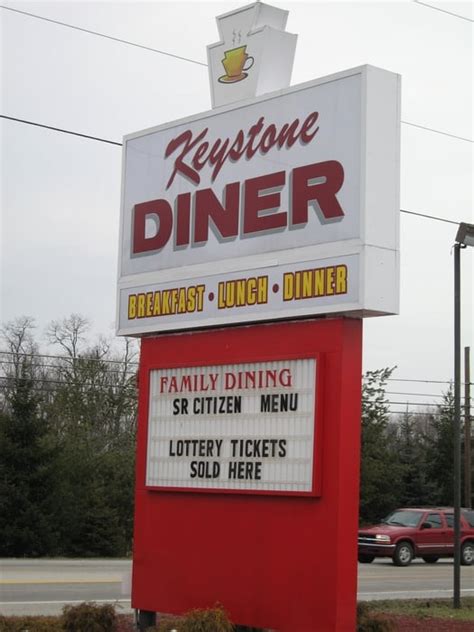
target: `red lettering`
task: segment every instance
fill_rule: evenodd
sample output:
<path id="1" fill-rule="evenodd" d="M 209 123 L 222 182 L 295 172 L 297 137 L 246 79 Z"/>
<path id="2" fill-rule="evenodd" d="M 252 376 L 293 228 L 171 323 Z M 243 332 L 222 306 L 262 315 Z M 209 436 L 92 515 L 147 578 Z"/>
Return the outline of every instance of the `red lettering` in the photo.
<path id="1" fill-rule="evenodd" d="M 337 199 L 336 194 L 340 189 L 344 180 L 344 173 L 342 165 L 336 161 L 320 162 L 294 169 L 292 175 L 292 215 L 291 220 L 293 225 L 304 224 L 308 222 L 308 203 L 317 201 L 323 222 L 344 216 L 344 212 Z M 316 182 L 311 184 L 311 180 L 319 180 Z"/>
<path id="2" fill-rule="evenodd" d="M 190 229 L 191 197 L 191 193 L 185 193 L 177 196 L 176 207 L 176 245 L 177 247 L 189 245 L 190 241 Z"/>
<path id="3" fill-rule="evenodd" d="M 299 140 L 305 144 L 311 142 L 319 130 L 319 127 L 313 128 L 319 116 L 318 112 L 311 112 L 301 124 L 298 118 L 290 124 L 286 123 L 278 130 L 273 123 L 265 126 L 265 120 L 263 116 L 249 128 L 246 135 L 243 130 L 239 130 L 233 140 L 217 138 L 212 144 L 205 139 L 209 128 L 204 129 L 194 139 L 192 130 L 187 130 L 169 142 L 165 152 L 165 158 L 170 157 L 174 152 L 179 151 L 174 163 L 171 175 L 165 188 L 169 188 L 178 174 L 190 179 L 196 186 L 201 181 L 199 173 L 207 164 L 213 167 L 211 174 L 211 181 L 215 180 L 227 160 L 237 161 L 244 157 L 249 160 L 260 150 L 262 154 L 267 154 L 276 144 L 281 150 L 283 147 L 290 148 Z"/>
<path id="4" fill-rule="evenodd" d="M 319 126 L 312 132 L 310 132 L 310 128 L 315 124 L 319 117 L 319 112 L 312 112 L 307 118 L 304 122 L 301 131 L 300 135 L 301 139 L 304 143 L 308 143 L 312 140 L 319 130 Z"/>
<path id="5" fill-rule="evenodd" d="M 149 251 L 162 249 L 168 241 L 171 235 L 173 219 L 171 207 L 167 201 L 161 199 L 142 203 L 135 205 L 134 209 L 133 224 L 133 254 Z M 158 221 L 157 231 L 155 235 L 147 238 L 145 233 L 147 217 L 156 217 Z"/>
<path id="6" fill-rule="evenodd" d="M 240 130 L 237 135 L 235 140 L 229 152 L 229 156 L 231 160 L 235 161 L 239 160 L 241 156 L 243 151 L 244 141 L 244 134 L 242 130 Z"/>
<path id="7" fill-rule="evenodd" d="M 199 170 L 205 165 L 207 158 L 201 161 L 201 160 L 208 150 L 209 146 L 209 142 L 203 142 L 198 148 L 194 156 L 192 161 L 193 167 L 197 170 Z"/>
<path id="8" fill-rule="evenodd" d="M 287 212 L 282 212 L 260 215 L 260 211 L 267 211 L 273 209 L 279 209 L 280 203 L 280 192 L 275 192 L 264 195 L 259 195 L 260 191 L 275 187 L 279 187 L 285 185 L 285 171 L 275 173 L 256 178 L 250 179 L 245 182 L 245 209 L 243 229 L 244 234 L 270 230 L 283 227 L 287 225 Z"/>
<path id="9" fill-rule="evenodd" d="M 267 153 L 276 143 L 276 127 L 272 124 L 267 128 L 262 136 L 261 141 L 259 145 L 263 153 Z"/>
<path id="10" fill-rule="evenodd" d="M 212 189 L 204 189 L 196 192 L 195 197 L 195 216 L 194 239 L 196 243 L 207 242 L 208 238 L 209 222 L 211 219 L 222 237 L 226 238 L 238 235 L 239 213 L 239 192 L 240 184 L 237 182 L 229 184 L 225 188 L 225 207 L 220 203 Z"/>
<path id="11" fill-rule="evenodd" d="M 169 188 L 178 172 L 192 180 L 195 184 L 199 184 L 200 178 L 196 170 L 187 165 L 183 161 L 184 157 L 194 148 L 196 144 L 206 136 L 208 129 L 207 127 L 192 142 L 192 133 L 189 129 L 183 133 L 169 143 L 165 152 L 165 159 L 184 143 L 184 147 L 180 155 L 176 158 L 171 176 L 167 184 L 166 188 Z"/>
<path id="12" fill-rule="evenodd" d="M 209 157 L 209 163 L 214 166 L 211 179 L 214 180 L 216 176 L 225 162 L 227 158 L 227 151 L 229 143 L 229 139 L 223 142 L 219 138 L 214 144 L 211 150 Z"/>
<path id="13" fill-rule="evenodd" d="M 344 183 L 344 169 L 338 161 L 327 161 L 294 168 L 289 177 L 291 182 L 288 211 L 281 209 L 281 191 L 287 182 L 286 171 L 281 171 L 249 179 L 243 183 L 243 197 L 240 196 L 240 182 L 233 182 L 224 187 L 222 202 L 211 188 L 197 190 L 193 195 L 189 192 L 178 194 L 175 201 L 175 218 L 169 201 L 162 199 L 138 204 L 134 206 L 132 242 L 134 254 L 162 249 L 169 241 L 174 228 L 174 249 L 208 242 L 210 226 L 219 241 L 237 237 L 240 229 L 244 235 L 251 236 L 260 233 L 308 223 L 309 205 L 314 204 L 321 224 L 344 217 L 344 213 L 336 196 Z M 156 230 L 153 235 L 146 237 L 146 223 L 148 218 L 154 219 Z M 309 131 L 315 120 L 306 128 L 309 135 L 317 132 Z"/>
<path id="14" fill-rule="evenodd" d="M 278 147 L 281 148 L 286 144 L 286 146 L 291 148 L 298 139 L 297 128 L 299 123 L 299 119 L 297 119 L 290 124 L 285 124 L 281 130 L 278 136 L 277 141 Z"/>
<path id="15" fill-rule="evenodd" d="M 255 153 L 256 153 L 258 149 L 258 145 L 254 149 L 253 144 L 257 135 L 260 133 L 263 127 L 264 117 L 261 117 L 256 124 L 251 127 L 248 134 L 249 136 L 249 140 L 245 148 L 243 153 L 245 153 L 247 158 L 252 158 Z"/>

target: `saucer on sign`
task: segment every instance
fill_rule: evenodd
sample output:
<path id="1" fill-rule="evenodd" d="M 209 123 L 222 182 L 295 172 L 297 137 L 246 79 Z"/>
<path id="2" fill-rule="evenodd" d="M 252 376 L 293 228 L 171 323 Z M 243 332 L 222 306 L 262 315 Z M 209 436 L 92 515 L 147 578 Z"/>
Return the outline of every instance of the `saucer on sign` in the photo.
<path id="1" fill-rule="evenodd" d="M 240 81 L 244 79 L 248 76 L 248 73 L 244 72 L 243 71 L 240 75 L 234 76 L 222 75 L 224 76 L 219 77 L 218 81 L 222 83 L 232 83 Z"/>

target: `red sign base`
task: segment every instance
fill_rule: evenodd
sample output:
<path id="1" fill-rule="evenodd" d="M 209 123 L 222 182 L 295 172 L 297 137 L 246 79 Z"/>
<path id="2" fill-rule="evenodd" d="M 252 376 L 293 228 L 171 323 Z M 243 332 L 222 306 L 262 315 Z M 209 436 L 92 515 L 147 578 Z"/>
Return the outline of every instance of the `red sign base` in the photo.
<path id="1" fill-rule="evenodd" d="M 140 610 L 180 614 L 194 608 L 206 608 L 221 603 L 235 623 L 287 632 L 352 632 L 356 629 L 357 544 L 359 485 L 362 330 L 362 320 L 340 318 L 264 325 L 160 336 L 142 339 L 139 379 L 139 418 L 137 450 L 135 526 L 132 595 L 132 606 Z M 318 495 L 287 495 L 226 492 L 160 491 L 147 489 L 145 484 L 150 371 L 154 369 L 268 361 L 318 357 L 318 385 L 316 415 L 315 481 Z"/>

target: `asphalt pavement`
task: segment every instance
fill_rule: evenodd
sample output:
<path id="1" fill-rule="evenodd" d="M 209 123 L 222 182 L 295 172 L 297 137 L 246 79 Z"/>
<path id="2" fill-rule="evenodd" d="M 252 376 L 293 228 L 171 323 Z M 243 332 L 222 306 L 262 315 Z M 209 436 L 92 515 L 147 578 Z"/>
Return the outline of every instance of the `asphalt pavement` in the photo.
<path id="1" fill-rule="evenodd" d="M 92 601 L 99 603 L 115 603 L 121 612 L 130 612 L 131 572 L 131 560 L 95 559 L 91 560 L 51 559 L 26 560 L 14 559 L 0 559 L 0 614 L 9 615 L 28 615 L 32 614 L 53 615 L 61 613 L 63 605 Z"/>
<path id="2" fill-rule="evenodd" d="M 34 560 L 0 559 L 0 614 L 8 615 L 35 614 L 59 614 L 65 604 L 80 603 L 84 601 L 94 601 L 100 603 L 115 603 L 122 613 L 130 612 L 131 560 L 96 559 L 92 560 L 46 559 Z M 453 560 L 441 560 L 436 564 L 429 565 L 416 559 L 409 567 L 402 568 L 394 566 L 390 560 L 376 560 L 371 564 L 358 564 L 358 600 L 452 597 L 453 575 Z M 461 582 L 462 596 L 474 596 L 474 566 L 461 568 Z"/>

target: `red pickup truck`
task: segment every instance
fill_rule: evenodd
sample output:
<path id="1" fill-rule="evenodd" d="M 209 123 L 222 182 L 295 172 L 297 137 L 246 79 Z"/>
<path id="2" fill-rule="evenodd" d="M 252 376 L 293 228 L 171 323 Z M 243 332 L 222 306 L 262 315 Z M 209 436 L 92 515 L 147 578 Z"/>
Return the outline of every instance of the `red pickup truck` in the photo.
<path id="1" fill-rule="evenodd" d="M 454 551 L 454 508 L 401 508 L 392 512 L 379 524 L 359 529 L 358 540 L 358 558 L 360 563 L 370 563 L 377 557 L 391 557 L 396 566 L 408 566 L 415 557 L 420 557 L 427 563 L 436 563 L 440 557 L 453 557 Z M 462 509 L 460 521 L 461 525 L 461 565 L 474 565 L 474 510 Z"/>

